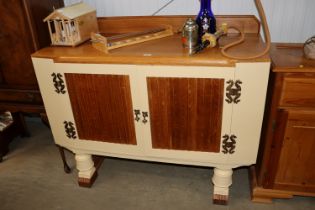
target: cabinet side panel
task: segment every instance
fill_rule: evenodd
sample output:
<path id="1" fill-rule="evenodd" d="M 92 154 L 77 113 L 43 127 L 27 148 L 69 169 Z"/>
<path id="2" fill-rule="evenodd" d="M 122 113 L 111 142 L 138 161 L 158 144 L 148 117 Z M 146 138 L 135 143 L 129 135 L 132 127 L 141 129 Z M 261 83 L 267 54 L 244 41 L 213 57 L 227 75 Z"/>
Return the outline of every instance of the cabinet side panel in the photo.
<path id="1" fill-rule="evenodd" d="M 70 99 L 74 117 L 77 127 L 78 134 L 80 139 L 100 141 L 113 143 L 128 144 L 136 144 L 135 129 L 133 118 L 131 94 L 130 88 L 129 77 L 121 75 L 102 75 L 80 74 L 73 74 L 69 73 L 65 75 Z"/>
<path id="2" fill-rule="evenodd" d="M 233 104 L 233 109 L 231 129 L 231 134 L 236 136 L 235 152 L 230 156 L 228 160 L 230 164 L 250 165 L 256 163 L 257 156 L 262 124 L 264 111 L 270 67 L 270 63 L 266 62 L 257 62 L 255 63 L 238 63 L 236 69 L 235 76 L 235 80 L 239 80 L 242 82 L 241 87 L 239 101 L 238 103 Z"/>
<path id="3" fill-rule="evenodd" d="M 220 152 L 221 129 L 223 108 L 224 79 L 179 78 L 159 78 L 149 77 L 147 79 L 151 126 L 152 148 L 210 152 Z"/>

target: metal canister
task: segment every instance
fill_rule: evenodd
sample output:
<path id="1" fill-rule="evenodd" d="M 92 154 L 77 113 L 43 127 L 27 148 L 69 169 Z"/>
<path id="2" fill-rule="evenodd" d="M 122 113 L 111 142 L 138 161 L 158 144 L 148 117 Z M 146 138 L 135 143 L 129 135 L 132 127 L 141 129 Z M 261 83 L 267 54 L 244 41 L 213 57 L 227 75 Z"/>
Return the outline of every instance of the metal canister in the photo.
<path id="1" fill-rule="evenodd" d="M 191 18 L 189 18 L 185 23 L 182 30 L 182 39 L 183 47 L 191 49 L 195 49 L 198 45 L 198 26 L 196 22 Z"/>

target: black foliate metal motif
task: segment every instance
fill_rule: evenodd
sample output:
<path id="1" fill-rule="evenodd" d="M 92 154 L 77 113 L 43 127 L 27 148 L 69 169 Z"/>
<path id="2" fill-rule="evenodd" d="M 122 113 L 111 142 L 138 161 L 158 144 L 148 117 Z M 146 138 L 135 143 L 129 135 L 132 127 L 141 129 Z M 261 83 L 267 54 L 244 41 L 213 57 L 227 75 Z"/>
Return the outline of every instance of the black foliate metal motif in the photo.
<path id="1" fill-rule="evenodd" d="M 226 95 L 227 99 L 225 101 L 230 104 L 230 103 L 234 103 L 236 104 L 240 102 L 241 90 L 241 86 L 239 86 L 243 83 L 239 80 L 237 80 L 234 82 L 233 80 L 229 80 L 228 82 L 227 80 L 228 87 L 227 85 L 226 91 Z"/>
<path id="2" fill-rule="evenodd" d="M 142 112 L 143 120 L 142 121 L 145 125 L 148 121 L 147 118 L 148 116 L 148 112 Z"/>
<path id="3" fill-rule="evenodd" d="M 222 152 L 225 154 L 233 154 L 235 152 L 236 144 L 236 138 L 238 138 L 234 135 L 229 136 L 229 134 L 228 136 L 227 134 L 223 136 L 222 148 L 223 148 Z"/>
<path id="4" fill-rule="evenodd" d="M 140 119 L 139 115 L 141 114 L 140 110 L 134 110 L 135 117 L 135 121 L 137 121 L 137 123 Z"/>
<path id="5" fill-rule="evenodd" d="M 51 76 L 53 77 L 53 82 L 56 89 L 55 91 L 59 94 L 64 94 L 67 92 L 64 90 L 65 88 L 64 80 L 62 78 L 63 76 L 59 73 L 55 74 L 57 73 L 53 73 Z"/>
<path id="6" fill-rule="evenodd" d="M 73 123 L 69 121 L 70 122 L 64 121 L 64 125 L 65 131 L 67 135 L 68 138 L 72 139 L 76 139 L 77 137 L 76 138 L 76 133 L 75 128 Z"/>

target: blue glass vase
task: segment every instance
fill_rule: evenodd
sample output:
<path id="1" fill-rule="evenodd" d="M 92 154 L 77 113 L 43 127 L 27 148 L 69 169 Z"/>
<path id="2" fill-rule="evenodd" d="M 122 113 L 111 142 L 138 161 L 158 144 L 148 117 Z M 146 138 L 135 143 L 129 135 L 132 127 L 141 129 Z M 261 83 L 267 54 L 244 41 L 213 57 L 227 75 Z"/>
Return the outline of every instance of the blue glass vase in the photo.
<path id="1" fill-rule="evenodd" d="M 211 0 L 200 0 L 200 4 L 201 4 L 199 13 L 196 19 L 196 21 L 199 27 L 199 34 L 200 40 L 205 33 L 209 33 L 214 34 L 216 31 L 216 20 L 213 13 L 211 9 Z"/>

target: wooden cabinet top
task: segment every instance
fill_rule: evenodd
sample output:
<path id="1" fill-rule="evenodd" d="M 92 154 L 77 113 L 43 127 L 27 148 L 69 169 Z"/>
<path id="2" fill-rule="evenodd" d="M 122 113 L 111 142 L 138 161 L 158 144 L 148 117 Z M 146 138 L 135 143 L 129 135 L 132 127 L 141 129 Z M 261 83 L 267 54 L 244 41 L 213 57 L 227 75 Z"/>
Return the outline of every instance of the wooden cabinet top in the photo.
<path id="1" fill-rule="evenodd" d="M 275 44 L 277 43 L 273 44 L 271 48 L 270 55 L 272 60 L 273 70 L 275 72 L 296 72 L 294 73 L 303 72 L 315 72 L 315 60 L 308 59 L 304 57 L 303 48 L 303 44 Z"/>
<path id="2" fill-rule="evenodd" d="M 55 62 L 88 63 L 130 64 L 166 65 L 183 65 L 206 66 L 234 66 L 238 62 L 270 62 L 268 54 L 259 58 L 250 60 L 237 60 L 224 57 L 221 53 L 219 47 L 206 49 L 199 53 L 191 56 L 183 49 L 181 41 L 181 35 L 178 31 L 187 18 L 187 16 L 172 16 L 170 17 L 129 17 L 120 18 L 100 18 L 98 22 L 101 33 L 110 34 L 115 33 L 126 33 L 133 28 L 137 30 L 148 28 L 149 26 L 148 22 L 153 25 L 163 24 L 167 24 L 173 25 L 174 35 L 164 38 L 113 50 L 108 55 L 93 48 L 89 41 L 77 47 L 48 47 L 36 52 L 31 56 L 41 58 L 52 58 Z M 242 56 L 251 55 L 262 51 L 265 45 L 259 34 L 259 23 L 256 18 L 252 16 L 227 17 L 218 17 L 218 24 L 225 22 L 231 23 L 231 20 L 235 20 L 234 24 L 238 24 L 246 33 L 246 39 L 244 43 L 235 47 L 231 48 L 228 52 L 234 55 Z M 221 46 L 236 40 L 239 36 L 235 33 L 226 37 L 221 38 L 220 43 Z M 132 24 L 129 28 L 112 28 L 118 25 L 116 21 Z"/>

